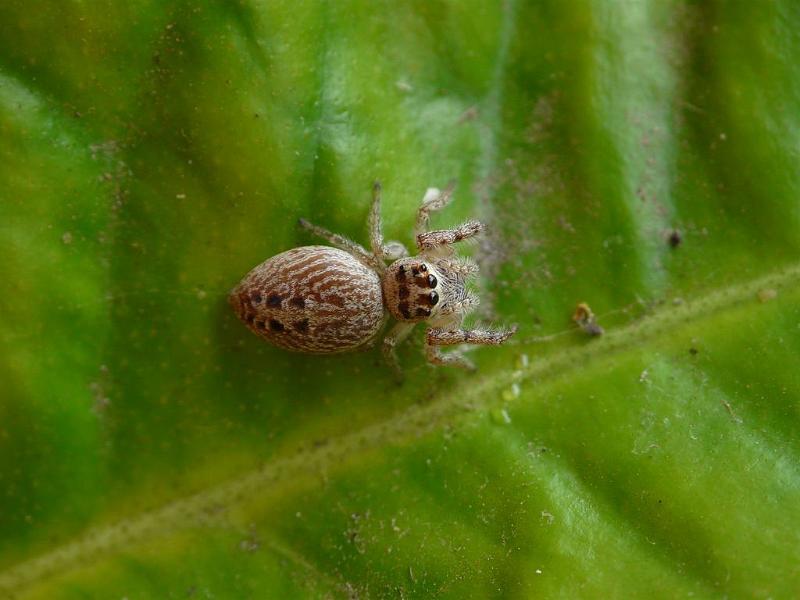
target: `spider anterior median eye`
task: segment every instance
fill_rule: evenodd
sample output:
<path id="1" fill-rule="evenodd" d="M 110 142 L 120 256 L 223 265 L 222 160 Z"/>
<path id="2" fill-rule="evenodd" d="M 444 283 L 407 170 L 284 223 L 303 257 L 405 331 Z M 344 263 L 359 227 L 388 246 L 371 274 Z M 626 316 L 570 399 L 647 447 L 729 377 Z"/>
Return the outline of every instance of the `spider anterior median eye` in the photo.
<path id="1" fill-rule="evenodd" d="M 434 275 L 430 274 L 427 279 L 427 280 L 429 287 L 433 288 L 437 286 L 438 281 L 436 277 Z"/>
<path id="2" fill-rule="evenodd" d="M 432 291 L 430 294 L 430 301 L 432 306 L 434 306 L 438 303 L 439 299 L 439 295 L 436 291 Z"/>
<path id="3" fill-rule="evenodd" d="M 419 269 L 420 272 L 427 272 L 427 266 L 423 263 L 424 264 L 420 264 Z"/>

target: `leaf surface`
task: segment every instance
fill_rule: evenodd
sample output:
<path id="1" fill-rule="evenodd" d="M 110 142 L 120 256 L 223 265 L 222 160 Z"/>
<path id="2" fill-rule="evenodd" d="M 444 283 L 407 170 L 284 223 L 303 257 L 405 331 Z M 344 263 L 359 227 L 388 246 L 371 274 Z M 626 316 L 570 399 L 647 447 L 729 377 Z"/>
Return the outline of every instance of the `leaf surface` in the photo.
<path id="1" fill-rule="evenodd" d="M 0 594 L 23 598 L 147 597 L 600 597 L 683 596 L 788 597 L 800 587 L 800 474 L 798 470 L 800 311 L 800 181 L 796 167 L 800 135 L 800 12 L 795 3 L 533 1 L 370 3 L 84 3 L 7 0 L 0 13 Z M 503 347 L 474 350 L 477 375 L 427 368 L 418 332 L 399 352 L 408 380 L 398 388 L 375 351 L 332 357 L 294 355 L 266 346 L 235 320 L 225 294 L 251 267 L 279 251 L 314 242 L 294 225 L 300 216 L 364 243 L 371 181 L 383 182 L 385 235 L 410 245 L 414 213 L 427 187 L 458 180 L 457 199 L 433 224 L 445 228 L 473 216 L 488 223 L 489 234 L 468 252 L 481 264 L 479 322 L 520 325 L 518 336 Z M 570 319 L 578 302 L 590 304 L 606 334 L 590 339 Z"/>

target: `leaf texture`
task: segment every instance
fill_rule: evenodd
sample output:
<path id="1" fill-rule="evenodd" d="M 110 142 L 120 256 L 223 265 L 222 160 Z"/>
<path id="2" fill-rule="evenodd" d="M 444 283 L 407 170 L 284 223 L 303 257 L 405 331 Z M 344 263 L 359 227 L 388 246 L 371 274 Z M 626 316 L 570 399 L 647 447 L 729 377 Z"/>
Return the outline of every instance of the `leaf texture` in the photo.
<path id="1" fill-rule="evenodd" d="M 545 1 L 364 3 L 39 2 L 5 1 L 0 10 L 0 598 L 344 597 L 792 597 L 800 585 L 800 474 L 798 470 L 800 311 L 800 181 L 796 167 L 800 135 L 800 9 L 793 3 Z M 383 181 L 386 237 L 410 243 L 415 210 L 427 187 L 458 180 L 457 199 L 433 224 L 441 228 L 474 216 L 488 223 L 490 233 L 470 252 L 481 266 L 479 322 L 518 323 L 521 331 L 507 346 L 474 351 L 478 375 L 427 368 L 418 334 L 400 352 L 408 381 L 398 388 L 375 351 L 325 358 L 289 354 L 265 345 L 234 320 L 225 293 L 256 263 L 287 248 L 313 242 L 294 226 L 300 216 L 363 242 L 372 180 Z M 570 319 L 578 302 L 590 304 L 606 334 L 590 339 Z"/>

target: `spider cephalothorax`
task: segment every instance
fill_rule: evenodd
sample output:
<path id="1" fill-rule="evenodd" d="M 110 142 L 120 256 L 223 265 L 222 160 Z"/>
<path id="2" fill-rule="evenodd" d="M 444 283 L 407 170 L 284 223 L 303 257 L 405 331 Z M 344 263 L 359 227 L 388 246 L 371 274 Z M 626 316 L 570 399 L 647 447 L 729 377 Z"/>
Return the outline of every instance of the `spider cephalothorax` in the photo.
<path id="1" fill-rule="evenodd" d="M 387 269 L 382 278 L 382 287 L 384 295 L 384 302 L 391 315 L 399 321 L 416 322 L 430 319 L 439 312 L 440 301 L 442 293 L 442 277 L 435 267 L 429 265 L 418 257 L 409 257 L 394 262 Z"/>
<path id="2" fill-rule="evenodd" d="M 425 322 L 429 327 L 426 333 L 425 350 L 429 362 L 472 368 L 472 363 L 458 352 L 441 353 L 439 347 L 464 343 L 499 345 L 517 330 L 460 329 L 465 316 L 479 301 L 467 288 L 467 280 L 478 272 L 476 264 L 455 255 L 453 244 L 476 236 L 484 229 L 481 223 L 471 220 L 453 229 L 428 231 L 429 214 L 446 206 L 452 198 L 452 186 L 445 190 L 429 189 L 417 214 L 415 240 L 419 254 L 411 258 L 403 245 L 397 242 L 384 243 L 380 215 L 380 186 L 376 182 L 369 222 L 371 252 L 347 238 L 301 220 L 300 225 L 341 249 L 313 246 L 296 248 L 275 256 L 253 269 L 231 293 L 230 302 L 241 319 L 257 334 L 278 346 L 291 350 L 321 354 L 347 351 L 369 344 L 379 332 L 385 320 L 386 311 L 399 322 L 383 338 L 383 352 L 388 362 L 399 372 L 394 349 L 410 332 L 417 323 Z"/>
<path id="3" fill-rule="evenodd" d="M 468 261 L 420 256 L 405 258 L 396 261 L 387 268 L 382 280 L 384 302 L 391 315 L 399 321 L 414 323 L 427 321 L 432 325 L 445 325 L 452 319 L 452 315 L 463 313 L 466 305 L 477 306 L 477 298 L 467 291 L 466 280 L 468 276 L 477 272 L 477 267 Z"/>

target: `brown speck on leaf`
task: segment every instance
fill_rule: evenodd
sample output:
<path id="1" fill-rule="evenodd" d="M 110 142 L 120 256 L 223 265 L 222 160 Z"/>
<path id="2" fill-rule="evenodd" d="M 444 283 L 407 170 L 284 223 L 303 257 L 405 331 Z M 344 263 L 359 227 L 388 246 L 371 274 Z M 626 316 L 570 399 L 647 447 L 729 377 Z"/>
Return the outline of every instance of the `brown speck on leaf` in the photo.
<path id="1" fill-rule="evenodd" d="M 575 233 L 575 229 L 573 225 L 569 222 L 566 216 L 562 214 L 558 218 L 558 224 L 560 228 L 567 232 L 571 233 Z"/>
<path id="2" fill-rule="evenodd" d="M 246 552 L 251 553 L 255 552 L 259 550 L 261 546 L 261 542 L 257 536 L 254 526 L 251 526 L 250 531 L 247 537 L 240 542 L 239 547 L 240 550 Z"/>
<path id="3" fill-rule="evenodd" d="M 572 319 L 584 332 L 593 337 L 603 335 L 604 330 L 597 322 L 594 314 L 587 303 L 582 302 L 578 304 L 574 313 Z"/>
<path id="4" fill-rule="evenodd" d="M 757 295 L 758 299 L 761 303 L 765 303 L 777 297 L 777 290 L 771 288 L 767 288 L 758 291 Z"/>
<path id="5" fill-rule="evenodd" d="M 682 235 L 680 231 L 674 228 L 669 234 L 667 239 L 669 244 L 672 248 L 677 248 L 682 242 Z"/>
<path id="6" fill-rule="evenodd" d="M 459 125 L 472 120 L 476 119 L 478 116 L 478 107 L 473 105 L 465 110 L 459 117 L 457 123 Z"/>

